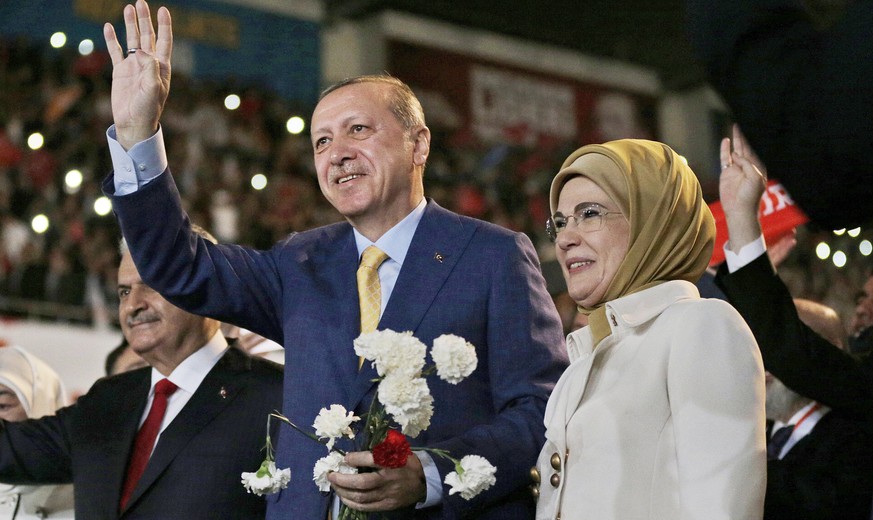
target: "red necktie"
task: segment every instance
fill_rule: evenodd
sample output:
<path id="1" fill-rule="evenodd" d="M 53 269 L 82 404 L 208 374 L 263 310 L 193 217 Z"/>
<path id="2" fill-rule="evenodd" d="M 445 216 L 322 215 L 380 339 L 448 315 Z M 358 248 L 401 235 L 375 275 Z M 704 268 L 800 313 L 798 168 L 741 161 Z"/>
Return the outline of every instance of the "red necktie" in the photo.
<path id="1" fill-rule="evenodd" d="M 179 388 L 167 379 L 162 379 L 156 384 L 153 402 L 146 419 L 138 431 L 134 444 L 134 448 L 129 463 L 120 501 L 121 511 L 125 508 L 126 504 L 144 471 L 153 450 L 158 433 L 166 410 L 168 398 Z"/>

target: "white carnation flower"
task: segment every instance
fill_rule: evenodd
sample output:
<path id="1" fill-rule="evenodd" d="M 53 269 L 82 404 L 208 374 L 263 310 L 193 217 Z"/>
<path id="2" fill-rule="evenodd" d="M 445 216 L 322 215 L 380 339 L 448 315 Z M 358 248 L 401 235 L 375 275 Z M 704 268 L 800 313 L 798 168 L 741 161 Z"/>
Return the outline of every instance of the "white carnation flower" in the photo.
<path id="1" fill-rule="evenodd" d="M 460 493 L 465 500 L 469 500 L 489 488 L 496 483 L 496 469 L 486 458 L 476 455 L 467 455 L 461 459 L 460 463 L 456 463 L 456 472 L 452 472 L 447 475 L 445 479 L 445 484 L 451 487 L 449 494 Z"/>
<path id="2" fill-rule="evenodd" d="M 355 416 L 353 412 L 348 412 L 342 405 L 334 404 L 327 409 L 323 407 L 313 423 L 316 437 L 329 439 L 326 445 L 328 451 L 332 449 L 336 439 L 345 436 L 351 439 L 355 435 L 351 427 L 352 423 L 360 420 L 360 418 Z"/>
<path id="3" fill-rule="evenodd" d="M 363 334 L 354 340 L 355 353 L 359 356 L 373 362 L 378 374 L 383 377 L 391 374 L 402 373 L 412 378 L 419 375 L 425 364 L 426 346 L 409 331 L 400 333 L 387 329 Z"/>
<path id="4" fill-rule="evenodd" d="M 385 377 L 378 386 L 378 399 L 384 405 L 385 409 L 401 427 L 401 432 L 410 437 L 415 437 L 430 425 L 430 420 L 433 414 L 433 398 L 430 393 L 426 381 L 420 377 L 409 378 L 402 374 L 392 374 Z"/>
<path id="5" fill-rule="evenodd" d="M 435 339 L 431 353 L 439 377 L 451 384 L 457 384 L 471 374 L 477 366 L 477 359 L 475 347 L 463 338 L 452 334 L 444 334 Z"/>
<path id="6" fill-rule="evenodd" d="M 241 475 L 241 481 L 248 492 L 258 495 L 271 494 L 286 488 L 290 480 L 290 468 L 281 469 L 277 469 L 274 461 L 265 460 L 257 472 L 243 472 Z"/>
<path id="7" fill-rule="evenodd" d="M 313 469 L 313 479 L 321 492 L 330 492 L 330 483 L 327 478 L 329 473 L 336 472 L 347 474 L 354 474 L 358 473 L 357 468 L 344 464 L 344 455 L 338 452 L 333 451 L 326 456 L 317 461 Z"/>

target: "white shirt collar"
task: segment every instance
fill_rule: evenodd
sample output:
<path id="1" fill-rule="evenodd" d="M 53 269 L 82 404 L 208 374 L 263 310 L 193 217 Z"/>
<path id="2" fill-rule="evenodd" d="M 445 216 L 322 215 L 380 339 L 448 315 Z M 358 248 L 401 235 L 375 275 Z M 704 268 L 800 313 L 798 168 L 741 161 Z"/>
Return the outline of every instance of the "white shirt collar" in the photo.
<path id="1" fill-rule="evenodd" d="M 659 315 L 671 305 L 681 300 L 688 299 L 699 299 L 699 292 L 695 285 L 683 280 L 674 280 L 662 283 L 655 286 L 606 303 L 606 312 L 610 328 L 614 330 L 623 327 L 633 328 L 644 324 Z M 567 338 L 566 343 L 571 362 L 591 353 L 594 347 L 590 331 L 587 326 L 570 333 Z"/>
<path id="2" fill-rule="evenodd" d="M 193 394 L 207 375 L 229 347 L 226 340 L 219 329 L 205 345 L 190 355 L 179 364 L 167 378 L 181 389 Z M 165 377 L 156 369 L 152 367 L 151 380 L 151 393 L 156 383 Z"/>
<path id="3" fill-rule="evenodd" d="M 813 401 L 802 408 L 792 416 L 788 423 L 784 423 L 780 421 L 775 421 L 771 431 L 771 436 L 782 427 L 794 425 L 791 435 L 783 446 L 777 457 L 781 459 L 801 440 L 806 436 L 810 434 L 819 421 L 830 411 L 830 408 Z"/>
<path id="4" fill-rule="evenodd" d="M 389 259 L 402 265 L 418 225 L 423 215 L 426 205 L 426 199 L 422 198 L 419 204 L 402 220 L 396 224 L 374 243 L 362 235 L 354 228 L 354 233 L 359 260 L 364 250 L 371 245 L 375 245 L 388 255 Z"/>

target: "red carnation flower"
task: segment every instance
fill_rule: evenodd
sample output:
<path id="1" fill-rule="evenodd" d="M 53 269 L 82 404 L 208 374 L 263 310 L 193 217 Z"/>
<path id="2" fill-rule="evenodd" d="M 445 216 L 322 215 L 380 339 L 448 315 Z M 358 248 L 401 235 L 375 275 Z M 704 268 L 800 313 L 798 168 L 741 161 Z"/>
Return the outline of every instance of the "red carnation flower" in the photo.
<path id="1" fill-rule="evenodd" d="M 409 442 L 403 434 L 390 428 L 387 433 L 386 438 L 372 449 L 374 460 L 377 465 L 388 468 L 399 468 L 405 465 L 408 457 L 412 451 Z"/>

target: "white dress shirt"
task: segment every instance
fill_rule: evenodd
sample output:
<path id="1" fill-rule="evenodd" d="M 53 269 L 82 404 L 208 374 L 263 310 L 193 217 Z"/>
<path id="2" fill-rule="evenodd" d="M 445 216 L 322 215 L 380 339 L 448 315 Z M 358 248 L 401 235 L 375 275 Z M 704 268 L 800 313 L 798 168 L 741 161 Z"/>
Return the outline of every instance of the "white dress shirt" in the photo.
<path id="1" fill-rule="evenodd" d="M 156 445 L 162 433 L 185 406 L 206 376 L 224 354 L 229 347 L 227 341 L 218 330 L 207 343 L 180 363 L 167 378 L 179 388 L 169 397 L 166 409 L 155 444 Z M 151 384 L 147 403 L 140 421 L 140 427 L 145 421 L 154 399 L 155 384 L 166 377 L 156 369 L 152 367 Z"/>
<path id="2" fill-rule="evenodd" d="M 794 414 L 786 424 L 780 421 L 774 422 L 771 432 L 771 436 L 782 427 L 793 425 L 793 429 L 791 434 L 779 453 L 777 458 L 781 459 L 801 440 L 806 436 L 810 434 L 819 421 L 831 410 L 827 407 L 816 402 L 811 402 Z"/>

